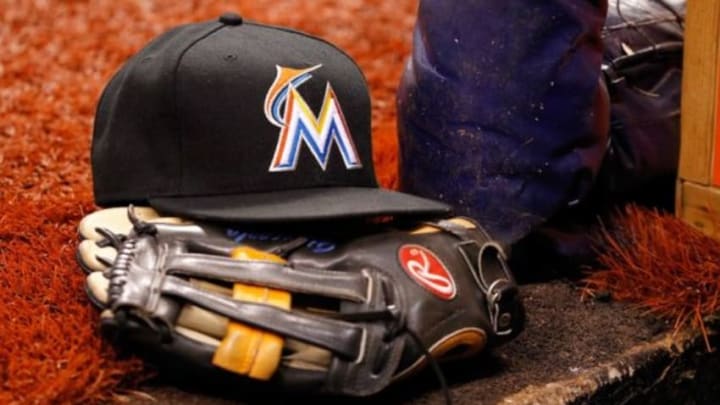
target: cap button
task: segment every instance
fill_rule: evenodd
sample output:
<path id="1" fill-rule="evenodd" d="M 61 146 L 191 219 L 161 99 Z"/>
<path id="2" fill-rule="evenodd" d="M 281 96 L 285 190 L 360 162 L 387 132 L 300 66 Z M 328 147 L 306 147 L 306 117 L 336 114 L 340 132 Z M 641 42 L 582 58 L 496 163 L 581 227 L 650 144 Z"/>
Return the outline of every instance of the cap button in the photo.
<path id="1" fill-rule="evenodd" d="M 224 23 L 222 24 L 233 26 L 240 25 L 244 22 L 243 21 L 242 17 L 235 13 L 230 12 L 222 14 L 219 18 L 219 22 Z"/>

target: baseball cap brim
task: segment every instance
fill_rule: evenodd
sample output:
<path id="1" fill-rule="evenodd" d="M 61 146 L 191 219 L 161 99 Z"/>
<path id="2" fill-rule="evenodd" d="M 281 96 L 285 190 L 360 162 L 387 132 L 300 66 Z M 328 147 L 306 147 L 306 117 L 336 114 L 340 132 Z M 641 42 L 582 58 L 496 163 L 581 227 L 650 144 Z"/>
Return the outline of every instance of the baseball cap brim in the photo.
<path id="1" fill-rule="evenodd" d="M 437 201 L 385 189 L 370 187 L 333 187 L 327 188 L 295 189 L 291 190 L 231 195 L 167 197 L 149 199 L 150 205 L 161 212 L 201 220 L 227 222 L 271 223 L 309 221 L 380 216 L 388 215 L 393 216 L 416 217 L 447 216 L 452 209 L 447 205 Z"/>

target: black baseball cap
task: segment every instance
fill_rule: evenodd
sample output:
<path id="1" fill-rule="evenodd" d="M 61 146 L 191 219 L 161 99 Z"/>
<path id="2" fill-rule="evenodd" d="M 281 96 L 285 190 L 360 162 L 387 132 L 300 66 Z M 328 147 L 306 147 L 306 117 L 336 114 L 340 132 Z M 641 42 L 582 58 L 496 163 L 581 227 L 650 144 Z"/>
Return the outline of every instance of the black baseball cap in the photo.
<path id="1" fill-rule="evenodd" d="M 432 216 L 450 213 L 447 204 L 377 187 L 371 152 L 370 100 L 364 76 L 350 57 L 328 42 L 294 30 L 245 21 L 239 16 L 228 12 L 215 21 L 183 25 L 160 35 L 127 61 L 106 86 L 97 109 L 91 153 L 95 201 L 100 207 L 144 202 L 164 213 L 214 221 L 277 222 L 385 215 Z"/>

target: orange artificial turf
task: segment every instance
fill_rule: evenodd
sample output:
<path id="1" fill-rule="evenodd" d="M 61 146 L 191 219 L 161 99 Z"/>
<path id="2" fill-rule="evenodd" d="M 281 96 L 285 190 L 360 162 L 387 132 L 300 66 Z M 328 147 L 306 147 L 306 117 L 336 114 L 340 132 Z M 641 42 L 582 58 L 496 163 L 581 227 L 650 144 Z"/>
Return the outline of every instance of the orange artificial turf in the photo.
<path id="1" fill-rule="evenodd" d="M 601 231 L 599 239 L 600 253 L 599 258 L 600 268 L 586 279 L 586 293 L 592 295 L 599 291 L 611 292 L 614 299 L 635 304 L 648 312 L 672 322 L 675 330 L 690 326 L 702 332 L 707 348 L 711 349 L 704 318 L 720 312 L 720 242 L 705 235 L 671 215 L 629 204 L 624 210 L 616 215 L 611 226 Z"/>
<path id="2" fill-rule="evenodd" d="M 96 333 L 97 315 L 83 293 L 84 276 L 74 261 L 77 223 L 83 215 L 94 210 L 88 154 L 96 99 L 108 79 L 121 63 L 156 35 L 177 24 L 215 18 L 224 11 L 237 11 L 247 19 L 299 29 L 325 38 L 345 49 L 360 64 L 372 89 L 374 157 L 380 184 L 393 188 L 396 184 L 395 90 L 409 51 L 417 1 L 413 0 L 247 0 L 243 1 L 103 0 L 92 1 L 0 0 L 0 403 L 75 403 L 107 399 L 124 379 L 138 377 L 141 367 L 138 361 L 118 361 Z"/>

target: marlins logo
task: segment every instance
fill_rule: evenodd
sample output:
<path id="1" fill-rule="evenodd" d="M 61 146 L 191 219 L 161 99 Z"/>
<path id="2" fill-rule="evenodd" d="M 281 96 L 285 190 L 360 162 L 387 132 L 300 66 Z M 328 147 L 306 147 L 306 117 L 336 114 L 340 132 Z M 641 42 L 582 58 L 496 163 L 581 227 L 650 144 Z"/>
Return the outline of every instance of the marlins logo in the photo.
<path id="1" fill-rule="evenodd" d="M 298 69 L 276 66 L 277 72 L 276 77 L 266 96 L 264 109 L 267 119 L 274 125 L 280 128 L 279 138 L 269 170 L 270 172 L 293 171 L 296 167 L 301 145 L 305 144 L 323 170 L 326 169 L 333 142 L 337 146 L 347 169 L 356 169 L 362 167 L 358 154 L 339 103 L 330 83 L 327 83 L 320 113 L 317 117 L 297 89 L 312 77 L 311 72 L 323 66 L 317 65 L 306 69 Z"/>

